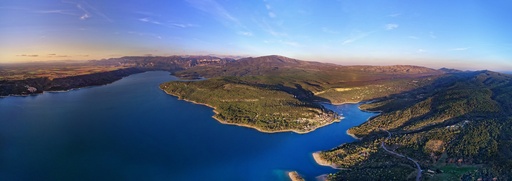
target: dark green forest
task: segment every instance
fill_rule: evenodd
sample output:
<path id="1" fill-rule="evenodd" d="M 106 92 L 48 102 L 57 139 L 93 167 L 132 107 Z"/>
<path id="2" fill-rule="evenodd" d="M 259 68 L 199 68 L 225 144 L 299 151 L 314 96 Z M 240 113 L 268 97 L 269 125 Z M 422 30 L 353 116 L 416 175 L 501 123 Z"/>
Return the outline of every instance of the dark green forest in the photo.
<path id="1" fill-rule="evenodd" d="M 423 171 L 422 180 L 512 180 L 512 122 L 510 100 L 512 84 L 512 77 L 503 74 L 487 71 L 473 72 L 450 74 L 438 79 L 433 84 L 412 91 L 390 96 L 368 104 L 362 105 L 361 108 L 373 111 L 383 111 L 380 115 L 359 126 L 353 128 L 348 131 L 356 136 L 363 137 L 361 141 L 343 145 L 339 147 L 321 153 L 323 158 L 338 166 L 351 169 L 331 176 L 331 180 L 351 180 L 367 178 L 369 174 L 376 175 L 385 180 L 414 180 L 416 171 L 412 162 L 386 153 L 379 145 L 384 141 L 386 147 L 415 159 L 421 164 Z M 381 130 L 387 130 L 392 133 L 392 138 L 385 140 L 387 134 Z M 390 172 L 390 170 L 409 170 L 408 173 Z"/>

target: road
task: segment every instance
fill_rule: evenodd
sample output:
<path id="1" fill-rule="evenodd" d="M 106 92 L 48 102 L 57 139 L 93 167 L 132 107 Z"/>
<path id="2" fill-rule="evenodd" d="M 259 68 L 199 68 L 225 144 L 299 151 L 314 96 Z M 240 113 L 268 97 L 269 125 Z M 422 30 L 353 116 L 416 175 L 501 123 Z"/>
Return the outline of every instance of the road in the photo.
<path id="1" fill-rule="evenodd" d="M 391 137 L 391 133 L 389 131 L 381 129 L 382 130 L 387 132 L 388 133 L 388 137 L 383 141 L 381 143 L 381 147 L 386 151 L 391 154 L 395 155 L 396 156 L 405 158 L 411 161 L 416 165 L 418 172 L 417 171 L 416 181 L 420 181 L 422 170 L 418 162 L 411 158 L 406 156 L 393 151 L 387 149 L 384 144 L 384 141 L 390 139 Z"/>

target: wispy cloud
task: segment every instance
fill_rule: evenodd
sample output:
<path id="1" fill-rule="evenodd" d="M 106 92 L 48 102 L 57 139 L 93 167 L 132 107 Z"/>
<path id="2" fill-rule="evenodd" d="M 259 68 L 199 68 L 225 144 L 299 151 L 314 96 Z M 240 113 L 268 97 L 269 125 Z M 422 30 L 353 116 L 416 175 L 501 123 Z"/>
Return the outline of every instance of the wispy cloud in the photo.
<path id="1" fill-rule="evenodd" d="M 435 32 L 430 32 L 429 35 L 432 39 L 436 39 L 438 37 L 433 33 Z"/>
<path id="2" fill-rule="evenodd" d="M 20 54 L 22 55 L 17 55 L 15 56 L 28 57 L 37 57 L 40 55 L 34 54 Z"/>
<path id="3" fill-rule="evenodd" d="M 299 43 L 294 41 L 290 41 L 280 40 L 279 42 L 285 45 L 291 46 L 294 47 L 298 47 L 303 46 Z"/>
<path id="4" fill-rule="evenodd" d="M 239 20 L 230 14 L 224 7 L 214 0 L 187 0 L 187 2 L 195 8 L 202 11 L 215 16 L 218 20 L 225 22 L 236 23 L 234 24 L 240 25 L 240 24 Z"/>
<path id="5" fill-rule="evenodd" d="M 239 35 L 248 36 L 253 36 L 253 33 L 251 32 L 239 31 L 238 33 Z"/>
<path id="6" fill-rule="evenodd" d="M 109 22 L 113 22 L 113 20 L 100 11 L 95 7 L 88 3 L 84 1 L 82 2 L 77 2 L 62 0 L 62 3 L 71 4 L 75 6 L 80 12 L 77 13 L 79 17 L 79 19 L 84 20 L 86 20 L 93 17 L 93 14 L 100 17 Z"/>
<path id="7" fill-rule="evenodd" d="M 340 32 L 327 28 L 328 27 L 323 27 L 322 30 L 323 32 L 331 34 L 337 34 Z"/>
<path id="8" fill-rule="evenodd" d="M 139 18 L 141 19 L 137 19 L 142 22 L 154 24 L 158 25 L 162 25 L 162 23 L 158 21 L 153 20 L 150 18 Z"/>
<path id="9" fill-rule="evenodd" d="M 76 3 L 76 7 L 82 11 L 82 15 L 80 17 L 81 20 L 85 20 L 89 18 L 90 18 L 90 13 L 80 4 Z"/>
<path id="10" fill-rule="evenodd" d="M 268 12 L 269 17 L 274 18 L 276 17 L 276 14 L 273 12 Z"/>
<path id="11" fill-rule="evenodd" d="M 135 11 L 134 13 L 146 16 L 156 17 L 160 17 L 161 15 L 153 13 L 154 12 L 139 11 Z"/>
<path id="12" fill-rule="evenodd" d="M 392 30 L 397 28 L 400 26 L 398 24 L 390 23 L 388 24 L 386 24 L 385 27 L 386 30 Z"/>
<path id="13" fill-rule="evenodd" d="M 263 42 L 266 44 L 274 44 L 278 43 L 283 45 L 295 47 L 302 47 L 303 45 L 298 42 L 294 41 L 286 40 L 264 40 Z"/>
<path id="14" fill-rule="evenodd" d="M 469 49 L 472 47 L 458 47 L 460 48 L 454 48 L 450 50 L 452 51 L 464 51 Z"/>
<path id="15" fill-rule="evenodd" d="M 171 23 L 172 26 L 176 27 L 185 28 L 194 27 L 198 27 L 198 25 L 193 24 L 189 24 L 175 23 Z"/>
<path id="16" fill-rule="evenodd" d="M 220 4 L 217 1 L 213 0 L 185 0 L 193 7 L 199 10 L 209 14 L 213 16 L 216 20 L 220 22 L 226 27 L 235 30 L 235 32 L 243 31 L 246 32 L 250 32 L 250 30 L 245 26 L 234 16 L 229 12 Z"/>
<path id="17" fill-rule="evenodd" d="M 263 2 L 265 2 L 265 6 L 268 12 L 268 16 L 271 18 L 275 18 L 276 16 L 276 15 L 273 11 L 271 5 L 269 4 L 265 1 Z"/>
<path id="18" fill-rule="evenodd" d="M 140 36 L 149 36 L 153 37 L 157 39 L 161 39 L 163 38 L 159 35 L 151 33 L 145 33 L 139 32 L 129 31 L 128 34 L 134 34 Z"/>
<path id="19" fill-rule="evenodd" d="M 408 36 L 407 38 L 412 39 L 416 39 L 414 40 L 421 39 L 419 37 L 415 36 Z"/>
<path id="20" fill-rule="evenodd" d="M 90 9 L 92 9 L 95 14 L 110 22 L 113 22 L 113 20 L 107 16 L 102 12 L 100 11 L 95 7 L 88 3 L 84 1 L 83 3 Z"/>
<path id="21" fill-rule="evenodd" d="M 45 57 L 56 58 L 71 57 L 73 56 L 67 55 L 61 55 L 53 53 L 51 54 L 49 54 Z"/>
<path id="22" fill-rule="evenodd" d="M 25 11 L 29 10 L 29 9 L 22 7 L 7 6 L 0 6 L 0 9 L 13 10 L 20 10 Z"/>
<path id="23" fill-rule="evenodd" d="M 144 17 L 146 18 L 139 18 L 138 21 L 140 21 L 144 23 L 148 23 L 152 24 L 166 27 L 171 28 L 177 28 L 175 27 L 181 28 L 198 27 L 198 25 L 187 23 L 174 23 L 170 22 L 167 23 L 156 20 L 153 19 L 149 17 Z"/>
<path id="24" fill-rule="evenodd" d="M 272 25 L 264 19 L 260 20 L 262 21 L 254 21 L 260 26 L 262 30 L 275 37 L 287 37 L 288 35 L 287 33 L 279 31 L 278 31 L 275 29 L 280 27 L 278 25 L 276 28 L 275 24 Z"/>
<path id="25" fill-rule="evenodd" d="M 423 49 L 419 49 L 415 52 L 420 53 L 424 53 L 428 51 L 424 49 Z"/>
<path id="26" fill-rule="evenodd" d="M 46 14 L 58 14 L 74 16 L 79 16 L 79 14 L 72 12 L 74 11 L 66 10 L 40 10 L 38 11 L 34 11 L 35 13 Z"/>
<path id="27" fill-rule="evenodd" d="M 393 13 L 395 14 L 390 14 L 387 16 L 392 17 L 395 18 L 393 17 L 397 17 L 401 16 L 401 13 Z"/>
<path id="28" fill-rule="evenodd" d="M 342 42 L 342 45 L 347 45 L 355 42 L 359 40 L 363 39 L 367 37 L 374 32 L 376 32 L 374 31 L 372 32 L 360 32 L 356 33 L 352 36 Z"/>

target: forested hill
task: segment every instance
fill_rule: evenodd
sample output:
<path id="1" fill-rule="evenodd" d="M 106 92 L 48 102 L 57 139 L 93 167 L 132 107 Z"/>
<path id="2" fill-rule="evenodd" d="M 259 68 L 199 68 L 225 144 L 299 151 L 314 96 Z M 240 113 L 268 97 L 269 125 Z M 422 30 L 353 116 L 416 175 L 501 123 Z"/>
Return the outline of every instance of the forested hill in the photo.
<path id="1" fill-rule="evenodd" d="M 334 64 L 304 61 L 294 59 L 276 55 L 245 58 L 229 62 L 220 66 L 198 66 L 176 72 L 175 75 L 179 77 L 191 78 L 204 77 L 212 78 L 217 77 L 238 77 L 254 84 L 275 85 L 288 88 L 305 90 L 315 96 L 329 101 L 333 103 L 356 102 L 385 96 L 418 87 L 431 82 L 438 76 L 445 73 L 442 71 L 423 67 L 406 65 L 384 66 L 343 66 Z"/>
<path id="2" fill-rule="evenodd" d="M 219 66 L 196 66 L 174 73 L 178 76 L 190 78 L 207 77 L 207 80 L 191 82 L 171 82 L 163 84 L 160 87 L 168 93 L 184 99 L 209 105 L 215 108 L 216 113 L 214 117 L 223 122 L 227 123 L 253 127 L 260 130 L 272 132 L 285 131 L 308 132 L 335 121 L 336 116 L 329 111 L 322 108 L 316 101 L 336 103 L 351 102 L 356 102 L 373 99 L 411 90 L 429 84 L 439 77 L 443 75 L 442 71 L 416 66 L 345 66 L 315 62 L 303 61 L 280 56 L 268 56 L 252 58 L 245 58 L 229 62 Z"/>
<path id="3" fill-rule="evenodd" d="M 351 128 L 349 132 L 359 137 L 364 137 L 361 141 L 348 144 L 320 153 L 323 158 L 338 166 L 351 168 L 351 171 L 343 171 L 331 177 L 334 180 L 345 180 L 377 178 L 387 178 L 384 180 L 402 180 L 413 179 L 416 171 L 414 164 L 409 160 L 391 155 L 382 148 L 381 141 L 389 149 L 410 157 L 418 161 L 424 171 L 421 177 L 426 180 L 493 180 L 512 180 L 512 76 L 489 71 L 453 73 L 438 79 L 431 84 L 414 90 L 383 98 L 369 104 L 362 105 L 362 108 L 373 111 L 383 111 L 380 115 L 357 127 Z M 384 131 L 389 131 L 392 135 L 389 140 L 385 138 L 389 135 Z M 430 168 L 431 173 L 427 172 Z"/>

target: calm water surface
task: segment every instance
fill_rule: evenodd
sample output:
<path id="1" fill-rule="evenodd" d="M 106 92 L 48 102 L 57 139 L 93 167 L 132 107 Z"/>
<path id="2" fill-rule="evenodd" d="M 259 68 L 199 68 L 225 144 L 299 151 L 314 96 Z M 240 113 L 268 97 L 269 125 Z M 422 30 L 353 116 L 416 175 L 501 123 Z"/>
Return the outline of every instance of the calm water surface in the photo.
<path id="1" fill-rule="evenodd" d="M 158 86 L 161 83 L 178 79 L 165 72 L 148 72 L 130 76 L 108 85 L 63 92 L 46 93 L 34 96 L 0 98 L 0 180 L 191 180 L 287 180 L 286 171 L 296 170 L 310 180 L 314 180 L 317 175 L 335 172 L 332 168 L 317 165 L 310 154 L 316 151 L 330 149 L 343 143 L 355 141 L 345 133 L 348 128 L 361 124 L 375 114 L 360 111 L 357 104 L 348 104 L 339 106 L 329 105 L 325 106 L 346 116 L 342 121 L 319 129 L 309 134 L 281 133 L 269 134 L 259 132 L 253 129 L 221 124 L 210 117 L 214 114 L 211 108 L 182 101 L 161 91 Z"/>

